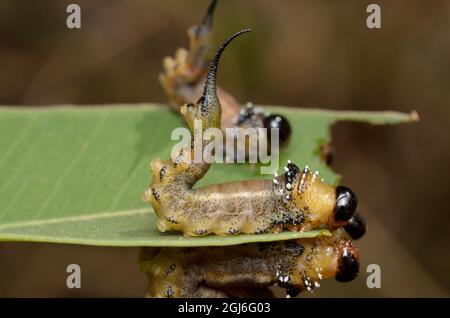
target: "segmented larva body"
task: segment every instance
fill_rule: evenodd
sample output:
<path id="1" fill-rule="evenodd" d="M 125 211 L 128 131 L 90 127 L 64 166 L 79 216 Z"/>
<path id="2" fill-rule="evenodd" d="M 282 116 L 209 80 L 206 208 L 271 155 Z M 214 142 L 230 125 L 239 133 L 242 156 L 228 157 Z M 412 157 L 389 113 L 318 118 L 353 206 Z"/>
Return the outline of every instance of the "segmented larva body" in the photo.
<path id="1" fill-rule="evenodd" d="M 189 43 L 190 49 L 179 48 L 176 52 L 174 58 L 166 57 L 163 61 L 164 72 L 159 76 L 159 80 L 173 109 L 178 112 L 181 105 L 187 104 L 198 99 L 202 96 L 204 79 L 207 74 L 209 58 L 212 47 L 212 23 L 214 10 L 217 4 L 217 0 L 212 0 L 207 12 L 201 23 L 188 29 Z M 270 114 L 259 107 L 254 107 L 250 102 L 242 107 L 235 98 L 218 86 L 217 95 L 222 106 L 221 127 L 225 132 L 225 142 L 230 145 L 235 143 L 235 136 L 226 131 L 226 128 L 267 128 L 269 135 L 257 136 L 258 144 L 266 143 L 266 147 L 270 147 L 270 128 L 279 128 L 279 145 L 284 146 L 288 143 L 291 132 L 290 124 L 286 118 L 278 114 Z M 237 149 L 236 159 L 243 159 L 248 155 L 246 149 Z M 243 132 L 239 130 L 232 133 L 244 136 Z"/>
<path id="2" fill-rule="evenodd" d="M 198 248 L 166 248 L 159 250 L 148 248 L 142 249 L 140 257 L 140 268 L 149 278 L 149 290 L 147 296 L 152 297 L 227 297 L 229 288 L 262 289 L 276 284 L 286 289 L 287 296 L 295 296 L 300 292 L 305 290 L 310 291 L 320 286 L 320 281 L 329 278 L 335 278 L 339 281 L 345 282 L 355 278 L 359 270 L 359 253 L 349 240 L 334 232 L 333 236 L 265 243 L 249 244 L 234 246 Z"/>
<path id="3" fill-rule="evenodd" d="M 356 199 L 354 195 L 349 189 L 342 187 L 335 188 L 322 182 L 318 176 L 307 168 L 300 172 L 297 166 L 291 163 L 287 165 L 285 175 L 275 177 L 273 180 L 253 180 L 212 185 L 197 189 L 192 189 L 193 179 L 183 172 L 185 167 L 175 167 L 171 161 L 157 161 L 152 165 L 154 178 L 152 184 L 146 192 L 146 199 L 150 201 L 158 217 L 156 224 L 157 229 L 162 232 L 170 230 L 178 231 L 190 236 L 201 236 L 212 234 L 227 236 L 241 233 L 252 234 L 257 234 L 287 230 L 292 231 L 305 231 L 321 228 L 335 229 L 346 225 L 356 209 Z M 175 171 L 177 178 L 171 176 Z M 201 174 L 199 169 L 197 175 Z"/>

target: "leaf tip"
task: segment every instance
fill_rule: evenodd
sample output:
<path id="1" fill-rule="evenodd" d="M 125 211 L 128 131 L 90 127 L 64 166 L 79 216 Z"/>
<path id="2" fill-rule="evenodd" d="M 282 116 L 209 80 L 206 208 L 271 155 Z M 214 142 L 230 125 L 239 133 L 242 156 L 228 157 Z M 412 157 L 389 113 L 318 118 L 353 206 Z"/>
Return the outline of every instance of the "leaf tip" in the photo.
<path id="1" fill-rule="evenodd" d="M 417 111 L 413 110 L 412 112 L 411 110 L 410 117 L 411 121 L 414 122 L 418 122 L 420 119 L 420 117 Z"/>

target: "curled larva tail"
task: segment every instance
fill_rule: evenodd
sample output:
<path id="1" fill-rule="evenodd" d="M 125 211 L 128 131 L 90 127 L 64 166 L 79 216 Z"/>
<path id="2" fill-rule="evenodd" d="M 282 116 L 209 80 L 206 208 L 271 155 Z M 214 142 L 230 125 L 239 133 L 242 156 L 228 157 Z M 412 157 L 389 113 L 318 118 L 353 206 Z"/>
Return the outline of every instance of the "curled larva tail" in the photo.
<path id="1" fill-rule="evenodd" d="M 188 65 L 193 76 L 191 79 L 191 84 L 195 84 L 195 82 L 199 82 L 202 78 L 208 66 L 209 56 L 212 49 L 212 28 L 214 12 L 217 4 L 217 0 L 212 0 L 205 15 L 204 16 L 202 22 L 198 25 L 192 26 L 188 31 L 190 48 L 187 56 L 186 63 Z"/>
<path id="2" fill-rule="evenodd" d="M 163 61 L 164 72 L 160 74 L 159 80 L 168 98 L 171 105 L 175 111 L 179 111 L 179 106 L 198 99 L 202 92 L 204 79 L 207 72 L 213 45 L 213 34 L 212 30 L 213 16 L 218 1 L 212 0 L 200 24 L 192 26 L 188 29 L 189 45 L 189 49 L 179 48 L 176 52 L 174 57 L 166 57 Z"/>
<path id="3" fill-rule="evenodd" d="M 159 76 L 159 80 L 168 98 L 171 107 L 178 112 L 181 105 L 186 105 L 199 99 L 205 91 L 204 82 L 208 70 L 210 53 L 212 52 L 212 28 L 214 12 L 218 1 L 212 0 L 200 24 L 192 26 L 188 31 L 189 41 L 189 49 L 179 48 L 174 57 L 167 57 L 163 59 L 164 72 Z M 249 158 L 249 146 L 241 143 L 236 143 L 234 133 L 226 128 L 251 128 L 256 130 L 248 133 L 263 147 L 271 148 L 271 128 L 279 128 L 279 146 L 283 147 L 288 144 L 291 133 L 291 127 L 287 118 L 278 114 L 271 114 L 257 107 L 249 107 L 251 103 L 241 106 L 234 97 L 221 88 L 217 88 L 217 94 L 222 106 L 221 127 L 224 132 L 227 147 L 236 147 L 235 160 L 239 162 Z M 258 128 L 267 129 L 267 133 L 262 133 Z"/>
<path id="4" fill-rule="evenodd" d="M 219 65 L 220 58 L 226 47 L 237 37 L 252 30 L 248 29 L 244 29 L 233 34 L 219 47 L 210 63 L 202 96 L 199 99 L 196 104 L 188 104 L 182 107 L 181 112 L 192 132 L 194 132 L 194 121 L 196 120 L 201 121 L 203 130 L 210 128 L 221 128 L 221 117 L 222 111 L 220 102 L 217 93 L 217 87 L 216 82 L 218 65 Z"/>
<path id="5" fill-rule="evenodd" d="M 227 291 L 231 288 L 245 288 L 264 289 L 275 284 L 285 288 L 288 296 L 296 296 L 299 292 L 312 290 L 319 287 L 321 279 L 334 278 L 342 282 L 353 280 L 357 276 L 359 269 L 359 253 L 349 240 L 334 234 L 333 236 L 277 242 L 250 244 L 234 246 L 195 248 L 166 248 L 159 251 L 149 248 L 142 249 L 140 259 L 140 268 L 149 278 L 148 297 L 203 297 L 207 295 L 211 297 L 228 297 Z"/>

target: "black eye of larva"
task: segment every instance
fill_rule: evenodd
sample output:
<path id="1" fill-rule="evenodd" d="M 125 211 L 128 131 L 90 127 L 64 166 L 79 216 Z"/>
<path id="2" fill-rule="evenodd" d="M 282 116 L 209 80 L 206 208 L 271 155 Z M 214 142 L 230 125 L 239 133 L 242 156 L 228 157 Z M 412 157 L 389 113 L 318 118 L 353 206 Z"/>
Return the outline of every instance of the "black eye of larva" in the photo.
<path id="1" fill-rule="evenodd" d="M 288 141 L 291 134 L 291 127 L 288 120 L 283 116 L 277 114 L 273 114 L 266 117 L 265 116 L 264 123 L 264 128 L 268 128 L 267 135 L 267 136 L 270 141 L 271 135 L 271 128 L 278 128 L 279 130 L 279 137 L 280 145 L 284 144 Z"/>
<path id="2" fill-rule="evenodd" d="M 347 221 L 354 215 L 357 205 L 358 200 L 356 196 L 349 188 L 341 186 L 336 187 L 336 201 L 334 209 L 334 216 L 336 222 L 343 222 Z"/>
<path id="3" fill-rule="evenodd" d="M 340 282 L 348 282 L 356 278 L 359 272 L 360 265 L 358 261 L 353 254 L 352 254 L 346 249 L 343 253 L 338 262 L 338 270 L 335 279 Z"/>
<path id="4" fill-rule="evenodd" d="M 351 238 L 355 240 L 359 239 L 365 234 L 366 230 L 366 223 L 364 218 L 357 212 L 356 212 L 353 217 L 351 217 L 347 224 L 344 227 L 345 231 L 349 234 Z"/>

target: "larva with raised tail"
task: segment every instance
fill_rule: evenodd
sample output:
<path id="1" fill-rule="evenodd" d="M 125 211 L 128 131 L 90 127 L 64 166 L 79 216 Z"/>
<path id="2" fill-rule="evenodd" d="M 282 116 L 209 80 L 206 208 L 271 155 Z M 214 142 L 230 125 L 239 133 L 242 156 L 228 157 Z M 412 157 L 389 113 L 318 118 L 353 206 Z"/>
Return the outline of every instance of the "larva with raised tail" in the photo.
<path id="1" fill-rule="evenodd" d="M 160 74 L 159 80 L 168 98 L 171 107 L 178 112 L 180 106 L 196 100 L 202 95 L 204 79 L 207 73 L 209 57 L 212 50 L 212 27 L 214 11 L 217 5 L 217 0 L 212 0 L 204 17 L 199 25 L 195 25 L 188 29 L 189 45 L 189 50 L 180 47 L 176 52 L 174 58 L 166 57 L 163 61 L 164 72 Z M 218 97 L 222 105 L 221 127 L 225 133 L 225 142 L 231 144 L 235 142 L 234 136 L 225 130 L 232 127 L 248 128 L 268 128 L 268 135 L 257 137 L 258 143 L 266 143 L 266 147 L 269 148 L 271 139 L 270 128 L 279 128 L 279 145 L 284 147 L 288 143 L 292 130 L 288 120 L 282 115 L 269 113 L 260 107 L 253 107 L 252 102 L 241 106 L 234 97 L 219 87 L 217 91 Z M 234 155 L 238 159 L 244 158 L 248 155 L 246 149 L 239 149 Z M 242 147 L 238 142 L 237 147 Z"/>
<path id="2" fill-rule="evenodd" d="M 301 171 L 295 164 L 288 162 L 283 175 L 277 176 L 272 180 L 253 180 L 212 185 L 193 190 L 194 185 L 208 170 L 211 165 L 204 161 L 197 163 L 193 160 L 193 152 L 190 145 L 186 145 L 174 161 L 154 160 L 151 165 L 153 176 L 152 182 L 143 198 L 151 203 L 158 218 L 156 224 L 157 229 L 162 232 L 170 230 L 178 231 L 190 236 L 201 236 L 212 234 L 227 236 L 242 233 L 253 234 L 258 233 L 277 232 L 285 230 L 298 231 L 306 231 L 324 227 L 330 229 L 335 229 L 346 225 L 356 210 L 357 198 L 350 189 L 340 186 L 336 188 L 322 182 L 318 176 L 318 172 L 311 172 L 307 166 Z M 238 36 L 251 30 L 245 29 L 231 36 L 220 46 L 210 64 L 202 97 L 194 104 L 183 105 L 181 111 L 194 136 L 195 143 L 194 120 L 201 120 L 203 129 L 220 127 L 221 105 L 216 92 L 216 78 L 218 65 L 221 54 L 229 43 Z"/>
<path id="3" fill-rule="evenodd" d="M 149 284 L 148 297 L 220 297 L 237 296 L 230 291 L 240 288 L 247 290 L 253 289 L 253 296 L 258 295 L 258 291 L 277 284 L 286 290 L 287 297 L 293 297 L 303 291 L 312 291 L 320 286 L 320 280 L 334 278 L 341 282 L 351 281 L 356 277 L 359 271 L 359 253 L 349 240 L 343 237 L 339 233 L 335 233 L 330 237 L 322 237 L 274 242 L 270 242 L 221 247 L 177 248 L 166 248 L 158 250 L 153 248 L 142 248 L 140 256 L 140 269 L 149 277 Z"/>

